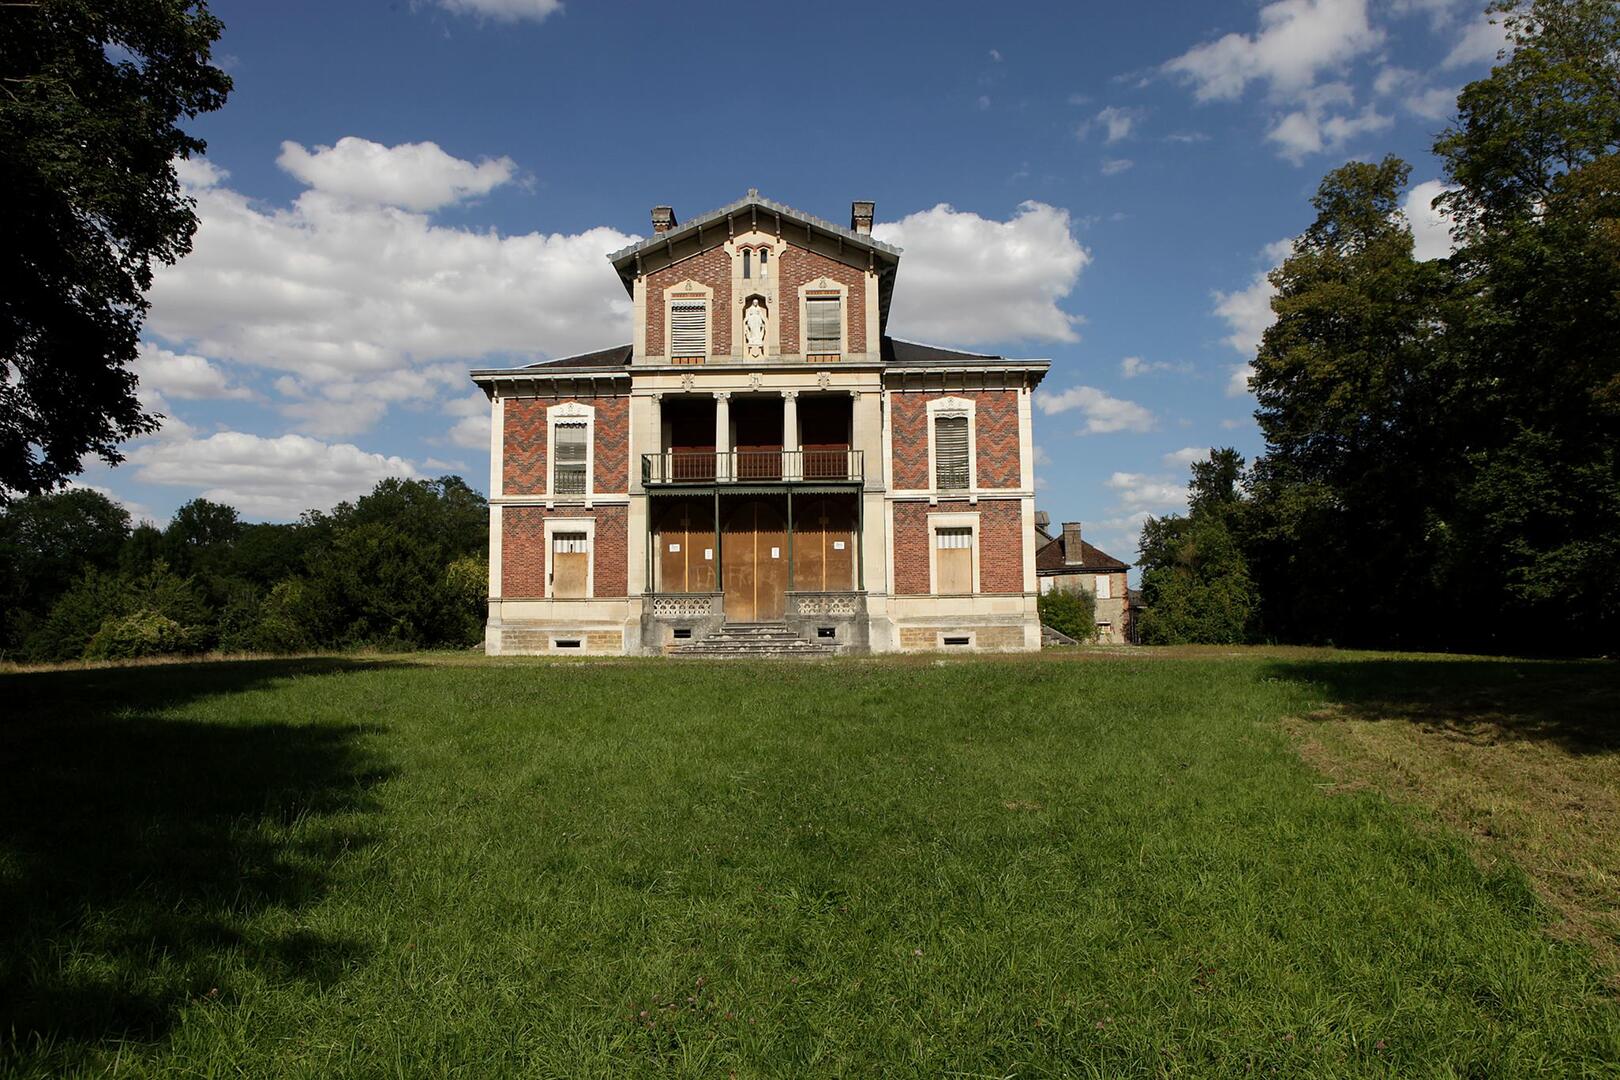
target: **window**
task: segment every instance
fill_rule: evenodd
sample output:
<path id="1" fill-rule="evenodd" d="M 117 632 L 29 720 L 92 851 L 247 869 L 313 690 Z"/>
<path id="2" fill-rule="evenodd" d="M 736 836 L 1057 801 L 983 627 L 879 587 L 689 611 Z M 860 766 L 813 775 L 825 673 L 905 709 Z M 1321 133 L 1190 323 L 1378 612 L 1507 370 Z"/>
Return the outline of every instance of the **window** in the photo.
<path id="1" fill-rule="evenodd" d="M 969 440 L 968 435 L 969 421 L 966 415 L 940 415 L 935 418 L 935 487 L 940 490 L 964 490 L 969 488 Z"/>
<path id="2" fill-rule="evenodd" d="M 752 276 L 752 251 L 749 249 L 743 249 L 742 254 L 742 277 L 749 280 Z"/>
<path id="3" fill-rule="evenodd" d="M 969 527 L 941 527 L 936 530 L 936 594 L 945 595 L 973 593 L 972 555 L 973 530 Z"/>
<path id="4" fill-rule="evenodd" d="M 842 325 L 841 308 L 841 299 L 836 296 L 826 297 L 810 297 L 806 299 L 807 339 L 805 350 L 807 354 L 835 354 L 841 352 Z"/>
<path id="5" fill-rule="evenodd" d="M 558 531 L 552 535 L 551 570 L 551 596 L 557 598 L 584 598 L 587 594 L 590 575 L 590 540 L 586 532 L 567 532 Z"/>
<path id="6" fill-rule="evenodd" d="M 761 248 L 758 253 L 759 276 L 764 279 L 767 275 L 768 262 L 770 253 L 768 249 Z"/>
<path id="7" fill-rule="evenodd" d="M 554 452 L 552 494 L 585 494 L 587 486 L 587 447 L 588 425 L 583 421 L 557 422 L 554 432 Z"/>
<path id="8" fill-rule="evenodd" d="M 671 304 L 671 334 L 670 357 L 701 357 L 705 355 L 707 344 L 707 301 L 677 301 Z"/>
<path id="9" fill-rule="evenodd" d="M 1100 574 L 1095 576 L 1095 597 L 1098 599 L 1111 599 L 1111 575 Z"/>

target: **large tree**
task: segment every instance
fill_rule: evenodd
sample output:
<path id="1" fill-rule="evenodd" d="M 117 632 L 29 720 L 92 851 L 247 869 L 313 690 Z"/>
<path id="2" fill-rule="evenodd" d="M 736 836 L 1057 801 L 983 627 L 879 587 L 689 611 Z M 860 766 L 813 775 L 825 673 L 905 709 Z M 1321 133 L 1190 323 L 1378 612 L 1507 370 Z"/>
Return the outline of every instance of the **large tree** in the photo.
<path id="1" fill-rule="evenodd" d="M 0 493 L 49 491 L 80 470 L 86 454 L 117 463 L 119 441 L 153 430 L 158 420 L 141 409 L 132 370 L 154 263 L 172 263 L 186 253 L 198 224 L 193 203 L 180 189 L 173 161 L 203 152 L 204 142 L 180 129 L 178 122 L 221 107 L 232 84 L 210 61 L 210 50 L 223 29 L 202 0 L 41 0 L 0 4 L 0 187 L 8 201 L 0 219 Z"/>

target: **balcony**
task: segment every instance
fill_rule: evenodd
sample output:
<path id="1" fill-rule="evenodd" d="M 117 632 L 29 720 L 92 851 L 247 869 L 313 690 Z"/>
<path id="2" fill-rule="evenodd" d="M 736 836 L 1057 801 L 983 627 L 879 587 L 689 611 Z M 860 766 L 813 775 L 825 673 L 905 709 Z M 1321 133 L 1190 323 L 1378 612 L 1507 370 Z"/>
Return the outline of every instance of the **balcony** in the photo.
<path id="1" fill-rule="evenodd" d="M 843 449 L 811 449 L 807 450 L 741 450 L 717 452 L 695 451 L 674 451 L 642 455 L 642 482 L 644 486 L 700 485 L 744 483 L 841 483 L 858 484 L 864 481 L 863 451 Z"/>

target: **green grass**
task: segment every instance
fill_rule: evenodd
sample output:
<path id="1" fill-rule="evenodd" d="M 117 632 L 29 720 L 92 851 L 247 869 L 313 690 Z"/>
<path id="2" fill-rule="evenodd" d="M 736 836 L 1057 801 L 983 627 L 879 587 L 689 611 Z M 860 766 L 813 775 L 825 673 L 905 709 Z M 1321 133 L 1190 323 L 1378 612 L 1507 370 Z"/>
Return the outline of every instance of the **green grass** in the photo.
<path id="1" fill-rule="evenodd" d="M 1384 661 L 1260 654 L 1182 659 L 905 660 L 793 665 L 305 659 L 2 674 L 0 745 L 0 1074 L 218 1076 L 1081 1076 L 1232 1075 L 1546 1077 L 1620 1075 L 1620 1009 L 1588 947 L 1549 933 L 1550 914 L 1511 860 L 1482 869 L 1467 839 L 1421 807 L 1335 786 L 1300 758 L 1283 720 L 1370 696 L 1513 684 L 1529 703 L 1574 691 L 1614 708 L 1614 666 L 1410 660 L 1397 681 Z"/>

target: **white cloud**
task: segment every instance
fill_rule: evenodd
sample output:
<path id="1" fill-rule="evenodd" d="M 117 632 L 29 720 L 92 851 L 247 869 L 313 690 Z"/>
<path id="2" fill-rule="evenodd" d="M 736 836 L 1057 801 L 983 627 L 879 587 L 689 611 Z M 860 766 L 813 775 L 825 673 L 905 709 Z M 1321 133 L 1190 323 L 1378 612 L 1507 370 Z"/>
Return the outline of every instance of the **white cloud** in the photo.
<path id="1" fill-rule="evenodd" d="M 475 164 L 448 154 L 433 142 L 399 144 L 391 147 L 348 135 L 330 147 L 318 146 L 313 153 L 294 141 L 283 141 L 277 162 L 280 167 L 316 191 L 360 201 L 426 212 L 467 198 L 483 195 L 513 179 L 517 167 L 510 157 L 486 158 Z"/>
<path id="2" fill-rule="evenodd" d="M 212 187 L 222 182 L 229 177 L 229 173 L 221 168 L 202 158 L 175 158 L 173 164 L 179 181 L 185 186 L 196 189 Z"/>
<path id="3" fill-rule="evenodd" d="M 1207 459 L 1211 451 L 1209 447 L 1185 447 L 1164 455 L 1161 459 L 1165 467 L 1180 467 L 1184 468 L 1194 463 L 1203 461 Z"/>
<path id="4" fill-rule="evenodd" d="M 1106 482 L 1107 486 L 1115 492 L 1120 507 L 1131 512 L 1157 513 L 1185 508 L 1187 495 L 1186 482 L 1169 476 L 1122 472 L 1114 472 Z"/>
<path id="5" fill-rule="evenodd" d="M 1000 63 L 1003 59 L 1002 53 L 997 49 L 991 49 L 988 54 L 991 61 L 993 62 Z"/>
<path id="6" fill-rule="evenodd" d="M 1460 90 L 1455 87 L 1440 86 L 1427 88 L 1410 94 L 1403 99 L 1403 105 L 1413 114 L 1428 120 L 1437 121 L 1449 119 L 1454 112 Z"/>
<path id="7" fill-rule="evenodd" d="M 465 387 L 465 368 L 474 361 L 520 362 L 597 348 L 630 338 L 630 302 L 604 255 L 635 240 L 611 228 L 594 228 L 578 234 L 515 234 L 434 225 L 426 215 L 310 189 L 286 209 L 264 208 L 218 181 L 223 174 L 211 169 L 187 192 L 196 199 L 201 223 L 190 256 L 156 272 L 146 329 L 176 350 L 207 358 L 211 366 L 240 364 L 277 371 L 276 390 L 295 399 L 282 412 L 319 435 L 354 434 L 385 413 L 385 403 L 433 399 L 446 386 Z M 421 158 L 392 158 L 397 167 Z M 312 405 L 322 399 L 341 408 Z"/>
<path id="8" fill-rule="evenodd" d="M 1204 132 L 1199 131 L 1171 133 L 1164 138 L 1169 142 L 1183 144 L 1194 144 L 1210 141 L 1211 136 Z"/>
<path id="9" fill-rule="evenodd" d="M 448 438 L 454 445 L 479 450 L 489 450 L 492 418 L 490 403 L 482 392 L 475 392 L 453 400 L 446 404 L 444 411 L 450 415 L 458 418 L 448 431 Z"/>
<path id="10" fill-rule="evenodd" d="M 248 388 L 230 385 L 228 375 L 204 357 L 191 354 L 180 354 L 143 341 L 139 346 L 139 354 L 132 367 L 139 380 L 142 391 L 182 399 L 249 399 L 254 396 Z"/>
<path id="11" fill-rule="evenodd" d="M 483 16 L 504 22 L 513 22 L 525 19 L 531 19 L 538 22 L 563 9 L 563 0 L 438 0 L 439 5 L 452 13 Z"/>
<path id="12" fill-rule="evenodd" d="M 1149 410 L 1134 402 L 1114 397 L 1097 388 L 1086 386 L 1076 386 L 1060 392 L 1038 391 L 1035 402 L 1045 415 L 1054 415 L 1073 410 L 1079 410 L 1085 418 L 1085 426 L 1081 429 L 1080 434 L 1104 434 L 1120 432 L 1143 432 L 1151 430 L 1155 425 L 1153 414 Z"/>
<path id="13" fill-rule="evenodd" d="M 1190 364 L 1167 361 L 1149 361 L 1137 356 L 1127 356 L 1121 362 L 1121 377 L 1128 379 L 1161 372 L 1184 373 L 1190 370 Z"/>
<path id="14" fill-rule="evenodd" d="M 1339 68 L 1352 59 L 1378 48 L 1384 35 L 1369 23 L 1366 0 L 1277 0 L 1260 9 L 1258 30 L 1252 35 L 1232 33 L 1193 48 L 1165 63 L 1164 69 L 1193 83 L 1197 101 L 1236 100 L 1252 81 L 1265 81 L 1273 94 L 1286 94 L 1310 88 L 1320 72 Z"/>
<path id="15" fill-rule="evenodd" d="M 1483 13 L 1469 24 L 1440 64 L 1443 69 L 1450 70 L 1471 65 L 1495 61 L 1499 52 L 1510 45 L 1504 28 L 1498 16 L 1495 20 Z"/>
<path id="16" fill-rule="evenodd" d="M 1268 244 L 1262 253 L 1267 265 L 1265 269 L 1257 272 L 1245 288 L 1231 292 L 1216 291 L 1213 313 L 1227 323 L 1230 332 L 1223 340 L 1236 351 L 1251 357 L 1257 352 L 1264 332 L 1275 319 L 1270 305 L 1276 290 L 1269 280 L 1268 273 L 1286 258 L 1293 246 L 1290 238 Z M 1245 362 L 1231 368 L 1226 389 L 1227 396 L 1239 396 L 1248 392 L 1248 380 L 1252 371 L 1251 363 Z"/>
<path id="17" fill-rule="evenodd" d="M 234 506 L 249 516 L 288 520 L 308 509 L 327 509 L 338 502 L 364 494 L 385 477 L 416 478 L 419 474 L 411 463 L 399 457 L 366 452 L 351 444 L 332 445 L 295 434 L 272 439 L 228 430 L 203 438 L 146 444 L 134 448 L 127 457 L 142 482 L 195 489 L 205 498 Z"/>
<path id="18" fill-rule="evenodd" d="M 1092 256 L 1074 237 L 1069 212 L 1037 201 L 1023 202 L 1010 220 L 996 221 L 943 204 L 873 228 L 875 238 L 905 248 L 891 319 L 894 333 L 969 344 L 1023 340 L 1077 341 L 1080 318 L 1062 310 L 1059 304 L 1073 289 Z"/>
<path id="19" fill-rule="evenodd" d="M 138 522 L 155 520 L 151 510 L 143 504 L 124 498 L 108 487 L 69 479 L 63 486 L 63 490 L 86 490 L 98 493 L 119 505 L 129 514 L 132 521 Z"/>
<path id="20" fill-rule="evenodd" d="M 1433 200 L 1449 188 L 1442 180 L 1430 180 L 1415 186 L 1407 193 L 1402 209 L 1411 226 L 1414 237 L 1414 257 L 1420 261 L 1447 257 L 1455 251 L 1456 244 L 1451 231 L 1449 216 L 1431 206 Z"/>
<path id="21" fill-rule="evenodd" d="M 1134 164 L 1134 160 L 1121 158 L 1104 160 L 1101 166 L 1101 173 L 1106 176 L 1115 175 L 1130 169 Z"/>
<path id="22" fill-rule="evenodd" d="M 1077 137 L 1083 139 L 1095 128 L 1099 127 L 1104 131 L 1104 144 L 1111 144 L 1124 140 L 1130 136 L 1136 123 L 1142 119 L 1146 111 L 1138 107 L 1107 106 L 1102 109 L 1092 118 L 1081 123 L 1076 130 Z"/>
<path id="23" fill-rule="evenodd" d="M 1308 155 L 1336 150 L 1349 140 L 1363 134 L 1386 129 L 1394 123 L 1392 118 L 1379 112 L 1370 104 L 1354 115 L 1333 110 L 1350 107 L 1354 100 L 1353 90 L 1345 83 L 1335 82 L 1309 88 L 1294 96 L 1299 107 L 1277 119 L 1266 135 L 1267 140 L 1278 144 L 1280 155 L 1297 165 Z"/>

